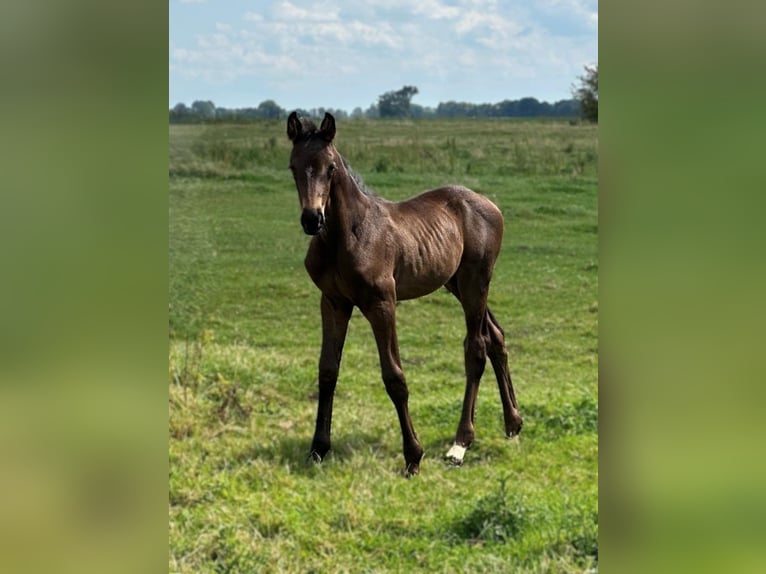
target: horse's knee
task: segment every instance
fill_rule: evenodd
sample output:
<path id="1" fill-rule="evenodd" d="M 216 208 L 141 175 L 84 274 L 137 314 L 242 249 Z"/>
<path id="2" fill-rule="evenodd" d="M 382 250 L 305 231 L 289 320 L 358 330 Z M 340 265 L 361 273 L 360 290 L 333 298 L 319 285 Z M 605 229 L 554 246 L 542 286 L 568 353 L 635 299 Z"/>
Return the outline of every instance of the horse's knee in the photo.
<path id="1" fill-rule="evenodd" d="M 320 388 L 328 388 L 333 389 L 337 382 L 339 371 L 339 366 L 336 362 L 328 363 L 320 362 L 318 373 L 318 381 Z"/>

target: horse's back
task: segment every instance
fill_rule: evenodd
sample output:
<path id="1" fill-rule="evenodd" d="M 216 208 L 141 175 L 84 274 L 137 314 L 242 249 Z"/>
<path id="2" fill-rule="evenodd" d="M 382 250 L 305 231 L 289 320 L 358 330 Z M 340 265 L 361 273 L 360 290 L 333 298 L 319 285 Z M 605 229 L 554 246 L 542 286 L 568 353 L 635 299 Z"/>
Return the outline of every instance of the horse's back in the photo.
<path id="1" fill-rule="evenodd" d="M 452 214 L 461 229 L 464 248 L 471 255 L 478 256 L 482 253 L 487 252 L 494 253 L 495 258 L 499 251 L 502 240 L 504 224 L 504 219 L 501 211 L 490 199 L 464 186 L 450 185 L 425 192 L 401 203 L 401 205 L 411 204 L 418 205 L 420 211 L 424 217 L 428 217 L 427 213 L 435 208 L 442 208 Z"/>
<path id="2" fill-rule="evenodd" d="M 464 263 L 492 267 L 499 251 L 503 229 L 503 216 L 497 207 L 487 198 L 463 186 L 448 186 L 425 192 L 410 199 L 397 203 L 389 203 L 390 215 L 398 237 L 399 255 L 395 273 L 399 299 L 418 297 L 445 284 Z"/>

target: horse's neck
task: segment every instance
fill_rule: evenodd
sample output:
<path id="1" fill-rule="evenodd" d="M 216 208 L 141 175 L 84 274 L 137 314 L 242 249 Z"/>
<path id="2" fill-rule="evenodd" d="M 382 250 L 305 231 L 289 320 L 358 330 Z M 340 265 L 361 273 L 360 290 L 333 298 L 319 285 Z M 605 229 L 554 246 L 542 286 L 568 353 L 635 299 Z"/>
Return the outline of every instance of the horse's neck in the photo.
<path id="1" fill-rule="evenodd" d="M 362 191 L 357 183 L 344 167 L 340 173 L 338 179 L 333 185 L 331 195 L 332 224 L 337 228 L 333 230 L 339 238 L 348 237 L 363 221 L 371 202 L 371 198 Z"/>

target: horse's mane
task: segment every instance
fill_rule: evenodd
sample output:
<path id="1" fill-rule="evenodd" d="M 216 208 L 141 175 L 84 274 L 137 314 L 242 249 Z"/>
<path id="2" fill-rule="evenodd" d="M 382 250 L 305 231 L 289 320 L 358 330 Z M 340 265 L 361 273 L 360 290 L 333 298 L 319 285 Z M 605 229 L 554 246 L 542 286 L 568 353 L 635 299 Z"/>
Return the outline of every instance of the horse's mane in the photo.
<path id="1" fill-rule="evenodd" d="M 376 197 L 376 195 L 366 184 L 359 173 L 353 169 L 345 158 L 342 155 L 341 157 L 344 167 L 349 175 L 356 184 L 360 191 L 366 195 Z"/>

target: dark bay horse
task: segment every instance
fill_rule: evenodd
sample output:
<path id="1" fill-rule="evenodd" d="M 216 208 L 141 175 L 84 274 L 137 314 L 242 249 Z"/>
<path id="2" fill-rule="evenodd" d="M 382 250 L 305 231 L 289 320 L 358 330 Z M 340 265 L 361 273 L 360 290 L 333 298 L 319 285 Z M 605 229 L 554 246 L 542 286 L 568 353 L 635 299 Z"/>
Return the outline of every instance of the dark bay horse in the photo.
<path id="1" fill-rule="evenodd" d="M 301 223 L 305 233 L 312 236 L 304 266 L 321 292 L 322 340 L 318 377 L 319 395 L 316 428 L 309 456 L 319 463 L 329 451 L 333 400 L 349 318 L 356 305 L 371 324 L 378 349 L 383 381 L 398 414 L 402 434 L 407 476 L 416 474 L 424 451 L 418 440 L 408 410 L 408 390 L 400 360 L 395 321 L 397 301 L 421 297 L 445 286 L 461 303 L 465 316 L 467 332 L 464 342 L 466 387 L 462 411 L 453 446 L 445 457 L 454 464 L 462 464 L 465 452 L 474 439 L 474 414 L 478 388 L 488 355 L 497 378 L 504 415 L 505 431 L 508 438 L 520 432 L 522 425 L 508 367 L 504 332 L 487 305 L 489 283 L 501 245 L 504 222 L 501 212 L 489 199 L 461 186 L 450 186 L 428 191 L 406 201 L 390 202 L 366 192 L 333 145 L 336 129 L 334 117 L 326 113 L 319 128 L 291 112 L 287 122 L 287 134 L 293 144 L 290 163 L 302 210 Z"/>

